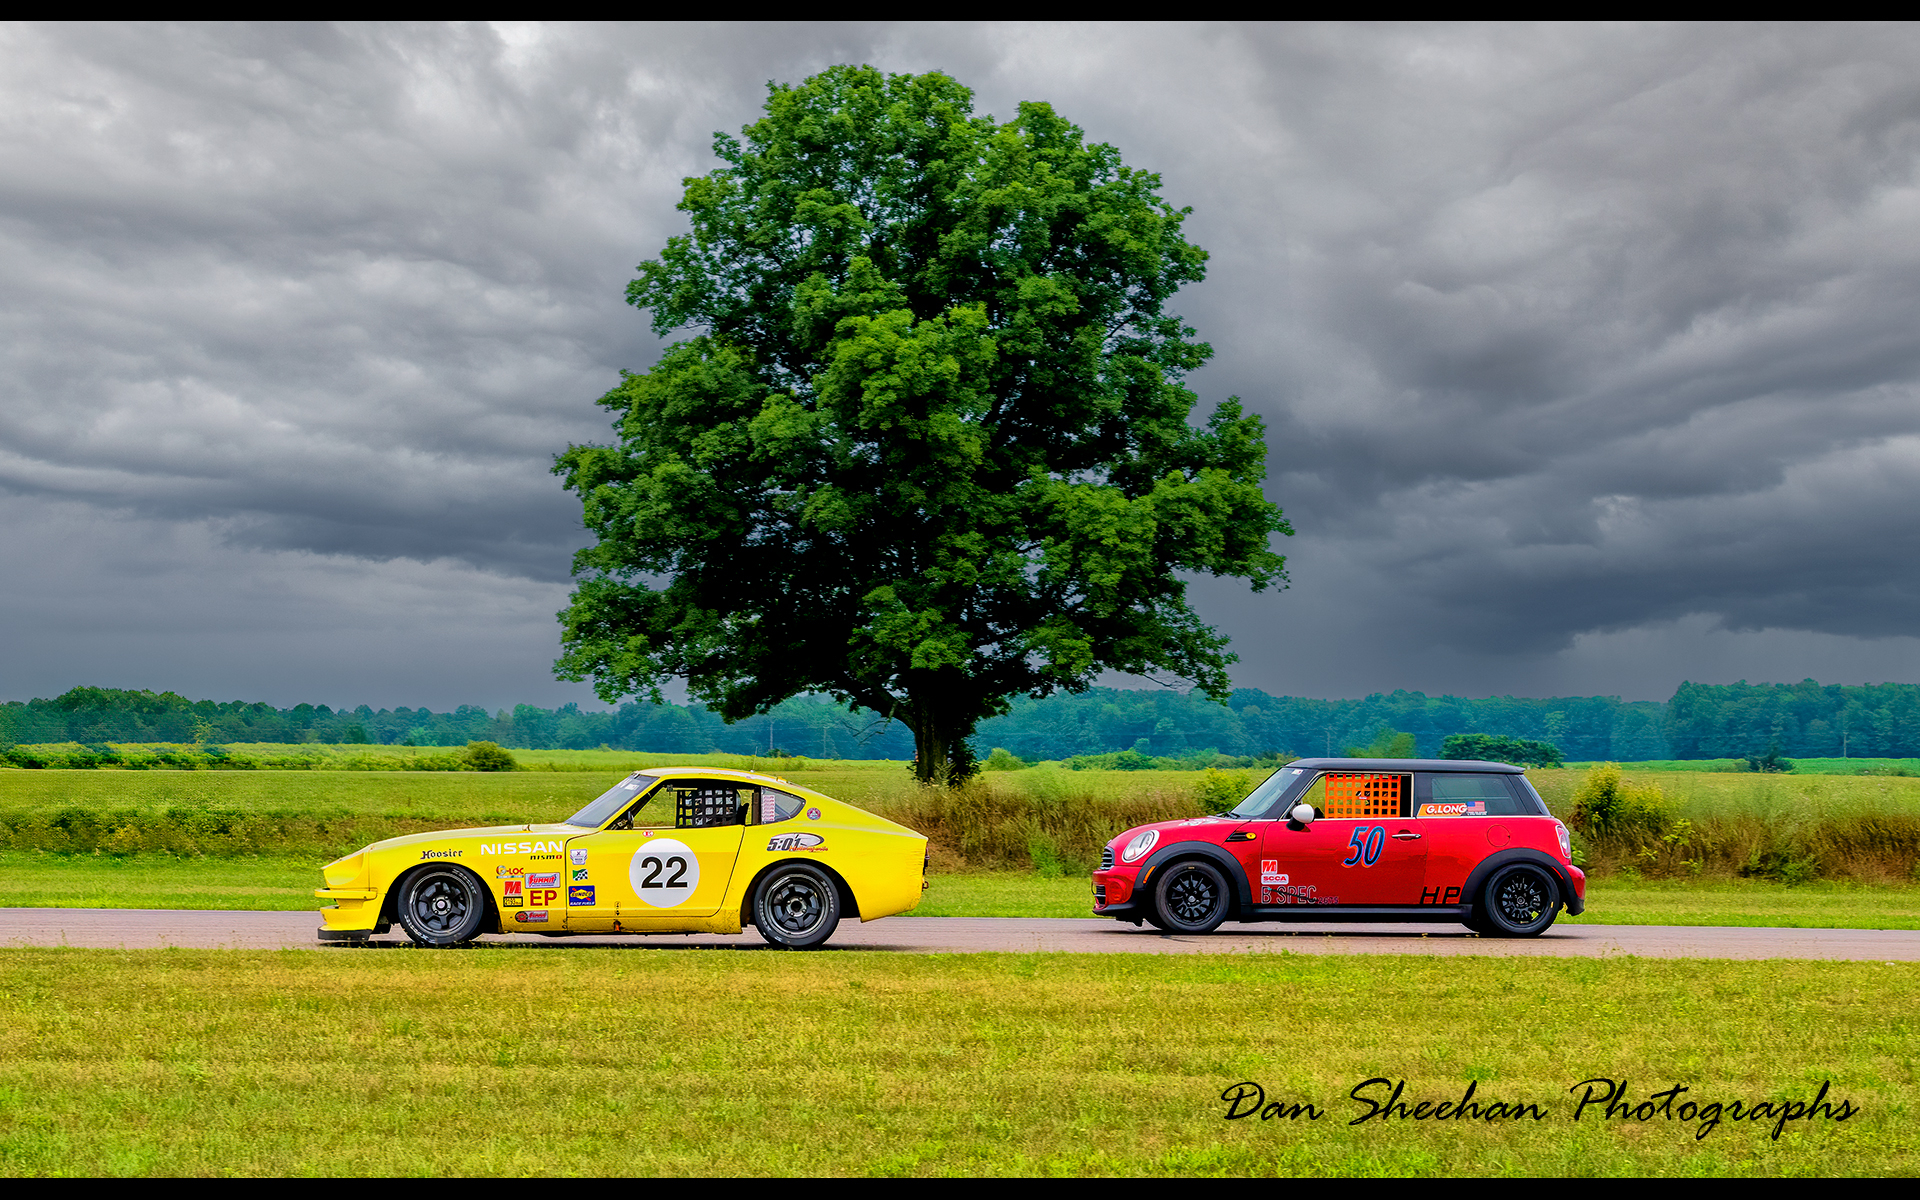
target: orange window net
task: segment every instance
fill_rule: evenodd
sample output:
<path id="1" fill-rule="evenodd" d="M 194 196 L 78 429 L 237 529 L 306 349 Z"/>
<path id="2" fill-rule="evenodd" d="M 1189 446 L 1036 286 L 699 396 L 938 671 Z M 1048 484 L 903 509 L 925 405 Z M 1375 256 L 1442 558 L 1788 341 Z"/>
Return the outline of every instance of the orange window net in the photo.
<path id="1" fill-rule="evenodd" d="M 1402 815 L 1402 802 L 1406 794 L 1405 786 L 1410 777 L 1395 774 L 1351 773 L 1330 773 L 1325 776 L 1325 813 L 1328 818 L 1398 817 Z"/>

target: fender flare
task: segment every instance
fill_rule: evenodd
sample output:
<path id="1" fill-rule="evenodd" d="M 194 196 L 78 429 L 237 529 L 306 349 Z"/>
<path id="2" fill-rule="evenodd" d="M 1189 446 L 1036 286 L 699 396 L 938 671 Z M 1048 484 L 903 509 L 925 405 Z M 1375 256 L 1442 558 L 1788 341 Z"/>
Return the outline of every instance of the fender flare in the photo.
<path id="1" fill-rule="evenodd" d="M 1143 862 L 1135 878 L 1134 894 L 1139 895 L 1149 887 L 1154 872 L 1171 861 L 1189 859 L 1203 859 L 1222 870 L 1234 888 L 1236 909 L 1232 916 L 1242 916 L 1251 910 L 1252 898 L 1249 881 L 1242 865 L 1235 856 L 1220 846 L 1207 842 L 1190 840 L 1172 842 L 1158 849 Z"/>
<path id="2" fill-rule="evenodd" d="M 850 885 L 842 874 L 824 862 L 807 858 L 783 858 L 767 864 L 752 876 L 741 894 L 740 915 L 742 928 L 756 926 L 752 911 L 754 898 L 762 881 L 766 875 L 780 867 L 796 863 L 804 863 L 823 871 L 835 885 L 841 902 L 843 919 L 848 916 L 861 920 L 857 900 Z"/>
<path id="3" fill-rule="evenodd" d="M 1541 867 L 1548 872 L 1559 892 L 1559 902 L 1572 915 L 1579 915 L 1573 906 L 1578 901 L 1570 879 L 1559 862 L 1544 852 L 1532 848 L 1516 847 L 1497 852 L 1482 860 L 1470 873 L 1462 889 L 1462 901 L 1470 910 L 1477 909 L 1481 893 L 1490 877 L 1503 867 L 1522 862 Z"/>

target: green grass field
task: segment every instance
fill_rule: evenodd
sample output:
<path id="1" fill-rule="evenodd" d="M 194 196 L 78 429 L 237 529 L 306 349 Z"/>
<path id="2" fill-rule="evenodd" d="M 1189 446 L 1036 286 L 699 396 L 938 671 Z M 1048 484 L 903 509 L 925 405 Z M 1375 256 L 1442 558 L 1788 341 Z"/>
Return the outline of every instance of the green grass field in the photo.
<path id="1" fill-rule="evenodd" d="M 618 779 L 638 756 L 627 755 L 604 772 L 208 771 L 0 770 L 0 905 L 308 908 L 320 864 L 376 840 L 413 831 L 562 819 Z M 1914 927 L 1915 868 L 1906 866 L 1920 850 L 1920 778 L 1695 773 L 1654 775 L 1696 840 L 1663 846 L 1655 862 L 1617 854 L 1596 873 L 1589 922 Z M 941 915 L 1081 915 L 1087 911 L 1087 873 L 1103 841 L 1134 824 L 1199 813 L 1194 772 L 1069 771 L 1054 766 L 994 774 L 956 792 L 915 788 L 901 763 L 786 761 L 756 764 L 928 833 L 938 884 L 921 911 Z M 1797 886 L 1739 876 L 1729 864 L 1764 844 L 1813 846 L 1806 862 L 1785 862 Z M 1586 772 L 1567 769 L 1529 773 L 1556 811 L 1566 815 Z M 1695 843 L 1719 845 L 1712 871 L 1684 871 Z"/>
<path id="2" fill-rule="evenodd" d="M 469 951 L 0 951 L 0 1036 L 10 1048 L 0 1092 L 0 1173 L 8 1175 L 1226 1175 L 1231 1176 L 1912 1175 L 1920 1166 L 1915 1100 L 1920 975 L 1911 964 L 1489 959 L 1379 960 L 1315 956 L 885 955 L 502 947 Z M 1616 1080 L 1633 1103 L 1675 1086 L 1673 1116 L 1605 1119 L 1599 1105 L 1574 1116 L 1584 1080 Z M 1313 1105 L 1320 1117 L 1226 1120 L 1225 1090 L 1257 1082 L 1269 1101 Z M 1471 1083 L 1477 1104 L 1532 1105 L 1518 1119 L 1412 1120 L 1417 1101 L 1458 1101 Z M 1354 1124 L 1369 1109 L 1350 1093 L 1371 1078 L 1376 1103 L 1400 1080 L 1406 1110 Z M 1779 1104 L 1758 1120 L 1730 1120 L 1734 1102 Z M 1805 1115 L 1820 1087 L 1845 1120 Z"/>

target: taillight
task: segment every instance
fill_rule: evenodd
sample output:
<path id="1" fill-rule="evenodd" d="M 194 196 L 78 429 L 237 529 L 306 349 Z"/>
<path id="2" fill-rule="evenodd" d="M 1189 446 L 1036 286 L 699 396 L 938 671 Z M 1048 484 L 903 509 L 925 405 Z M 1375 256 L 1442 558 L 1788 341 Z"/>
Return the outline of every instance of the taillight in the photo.
<path id="1" fill-rule="evenodd" d="M 1562 856 L 1570 861 L 1572 856 L 1572 846 L 1569 832 L 1564 824 L 1556 820 L 1555 825 Z"/>

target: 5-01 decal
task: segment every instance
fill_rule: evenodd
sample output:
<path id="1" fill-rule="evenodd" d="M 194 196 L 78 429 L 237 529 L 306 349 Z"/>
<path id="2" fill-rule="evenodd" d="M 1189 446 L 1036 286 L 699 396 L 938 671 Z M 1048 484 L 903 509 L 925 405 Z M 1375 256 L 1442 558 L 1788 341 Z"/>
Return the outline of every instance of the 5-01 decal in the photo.
<path id="1" fill-rule="evenodd" d="M 657 908 L 677 907 L 686 901 L 697 887 L 700 873 L 697 855 L 685 843 L 669 838 L 656 838 L 648 841 L 634 853 L 629 870 L 630 880 L 635 893 L 642 902 Z"/>
<path id="2" fill-rule="evenodd" d="M 1382 853 L 1385 837 L 1384 827 L 1376 826 L 1371 827 L 1359 826 L 1352 831 L 1349 848 L 1351 854 L 1343 861 L 1342 866 L 1363 865 L 1369 867 L 1375 864 Z"/>

